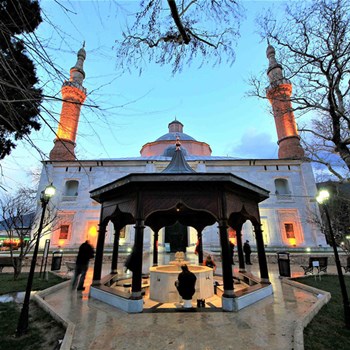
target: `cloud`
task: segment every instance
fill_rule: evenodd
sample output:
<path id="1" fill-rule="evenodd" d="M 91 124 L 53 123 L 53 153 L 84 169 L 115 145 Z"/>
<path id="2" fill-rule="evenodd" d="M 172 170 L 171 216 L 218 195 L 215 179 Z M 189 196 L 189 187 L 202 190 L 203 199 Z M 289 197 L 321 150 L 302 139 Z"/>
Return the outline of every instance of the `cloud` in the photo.
<path id="1" fill-rule="evenodd" d="M 260 133 L 255 129 L 250 129 L 245 132 L 241 139 L 239 143 L 229 147 L 230 151 L 229 153 L 234 157 L 242 158 L 267 159 L 271 159 L 278 158 L 278 146 L 276 141 L 272 141 L 270 134 L 264 132 Z"/>

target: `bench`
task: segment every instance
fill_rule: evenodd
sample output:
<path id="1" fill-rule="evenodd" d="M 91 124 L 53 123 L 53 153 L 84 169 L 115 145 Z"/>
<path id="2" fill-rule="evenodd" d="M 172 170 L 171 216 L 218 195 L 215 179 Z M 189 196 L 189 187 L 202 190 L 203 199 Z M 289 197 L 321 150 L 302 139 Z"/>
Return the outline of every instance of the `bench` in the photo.
<path id="1" fill-rule="evenodd" d="M 342 266 L 344 269 L 345 274 L 346 272 L 350 272 L 350 256 L 348 257 L 347 258 L 347 264 L 346 266 Z"/>
<path id="2" fill-rule="evenodd" d="M 327 271 L 328 261 L 328 257 L 309 257 L 309 263 L 307 266 L 303 265 L 299 265 L 302 267 L 304 271 L 304 275 L 307 275 L 308 273 L 313 274 L 315 268 L 317 269 L 317 273 L 324 272 L 326 273 Z"/>
<path id="3" fill-rule="evenodd" d="M 19 259 L 16 257 L 12 257 L 14 258 L 2 256 L 0 258 L 0 272 L 2 272 L 3 268 L 6 267 L 13 267 L 16 273 L 19 266 Z"/>

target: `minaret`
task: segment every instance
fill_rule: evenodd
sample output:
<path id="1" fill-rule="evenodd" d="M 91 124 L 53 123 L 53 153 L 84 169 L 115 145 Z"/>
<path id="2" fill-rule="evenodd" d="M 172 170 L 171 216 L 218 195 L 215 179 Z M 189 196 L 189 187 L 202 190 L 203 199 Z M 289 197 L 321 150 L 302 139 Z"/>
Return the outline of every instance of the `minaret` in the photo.
<path id="1" fill-rule="evenodd" d="M 300 143 L 300 137 L 299 137 L 290 98 L 292 93 L 292 86 L 291 82 L 283 77 L 282 66 L 276 61 L 275 54 L 275 49 L 270 44 L 267 49 L 267 57 L 269 61 L 269 66 L 267 72 L 270 81 L 270 85 L 267 89 L 267 96 L 272 106 L 277 132 L 279 149 L 278 154 L 279 159 L 289 158 L 294 159 L 300 159 L 304 157 L 304 151 Z"/>
<path id="2" fill-rule="evenodd" d="M 84 48 L 85 42 L 77 54 L 77 61 L 74 67 L 70 68 L 70 80 L 63 83 L 61 91 L 63 101 L 57 133 L 54 142 L 54 146 L 50 153 L 50 160 L 75 160 L 75 152 L 74 152 L 76 136 L 81 107 L 86 98 L 86 90 L 82 85 L 85 77 L 85 73 L 83 69 L 83 65 L 86 57 L 86 53 Z"/>

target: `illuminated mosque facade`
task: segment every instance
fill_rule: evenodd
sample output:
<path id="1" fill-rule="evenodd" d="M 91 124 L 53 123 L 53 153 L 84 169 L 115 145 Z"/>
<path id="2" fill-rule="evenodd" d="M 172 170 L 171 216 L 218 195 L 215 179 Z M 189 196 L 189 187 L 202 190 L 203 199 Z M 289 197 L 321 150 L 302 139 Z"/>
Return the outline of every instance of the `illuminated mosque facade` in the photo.
<path id="1" fill-rule="evenodd" d="M 43 169 L 39 185 L 38 194 L 42 191 L 48 183 L 53 183 L 57 191 L 52 203 L 58 210 L 58 222 L 51 230 L 50 237 L 44 236 L 51 239 L 51 247 L 64 248 L 76 248 L 88 238 L 95 247 L 99 229 L 100 205 L 90 197 L 90 191 L 123 177 L 131 173 L 160 173 L 167 167 L 174 154 L 176 140 L 180 140 L 182 152 L 188 165 L 197 173 L 231 173 L 270 192 L 270 197 L 259 204 L 261 222 L 265 247 L 272 249 L 316 249 L 327 246 L 324 237 L 316 225 L 309 220 L 310 214 L 318 211 L 315 199 L 317 190 L 311 164 L 305 160 L 289 98 L 292 93 L 292 83 L 284 78 L 282 67 L 276 60 L 274 47 L 268 45 L 267 54 L 269 64 L 267 72 L 270 82 L 266 95 L 272 104 L 279 148 L 278 159 L 243 159 L 213 155 L 210 145 L 184 133 L 184 125 L 178 120 L 171 121 L 165 134 L 142 146 L 139 157 L 88 160 L 76 159 L 75 150 L 80 111 L 86 97 L 86 90 L 83 86 L 85 75 L 83 66 L 86 56 L 84 48 L 79 50 L 75 66 L 70 69 L 70 80 L 63 83 L 62 90 L 62 109 L 53 148 L 50 153 L 48 160 L 43 161 Z M 195 229 L 177 223 L 172 226 L 164 227 L 159 231 L 158 246 L 159 251 L 194 251 L 197 240 L 197 233 Z M 202 235 L 203 250 L 214 251 L 220 248 L 217 224 L 204 228 Z M 119 246 L 121 251 L 128 251 L 134 245 L 134 225 L 126 225 L 120 232 Z M 147 226 L 144 232 L 144 252 L 152 252 L 154 245 L 154 232 Z M 249 240 L 253 249 L 255 245 L 254 231 L 251 222 L 243 224 L 242 241 Z M 105 240 L 105 248 L 112 247 L 114 240 L 114 226 L 110 223 L 107 228 Z M 236 244 L 235 230 L 228 227 L 228 238 Z"/>

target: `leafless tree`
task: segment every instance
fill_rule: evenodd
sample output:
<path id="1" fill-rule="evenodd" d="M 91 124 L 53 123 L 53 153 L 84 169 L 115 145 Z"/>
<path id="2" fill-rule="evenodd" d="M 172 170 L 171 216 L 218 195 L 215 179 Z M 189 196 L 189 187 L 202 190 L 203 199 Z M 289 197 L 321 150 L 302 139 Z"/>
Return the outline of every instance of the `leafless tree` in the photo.
<path id="1" fill-rule="evenodd" d="M 139 68 L 141 73 L 144 64 L 147 59 L 161 65 L 171 64 L 173 73 L 180 72 L 184 64 L 190 64 L 198 58 L 201 64 L 209 62 L 220 63 L 225 56 L 228 62 L 233 63 L 235 58 L 235 51 L 236 41 L 239 36 L 239 27 L 243 14 L 243 10 L 236 0 L 141 0 L 140 4 L 141 10 L 136 13 L 133 25 L 123 32 L 123 39 L 117 42 L 117 59 L 122 68 L 127 69 L 131 67 Z"/>
<path id="2" fill-rule="evenodd" d="M 330 220 L 331 218 L 331 224 L 336 244 L 339 247 L 348 255 L 350 255 L 350 183 L 343 183 L 328 181 L 318 184 L 318 187 L 329 191 L 330 197 L 326 204 L 328 209 Z M 325 214 L 325 213 L 320 206 L 320 213 L 309 212 L 308 221 L 317 225 L 326 238 L 326 240 L 331 246 L 331 242 L 329 228 Z"/>
<path id="3" fill-rule="evenodd" d="M 72 63 L 74 62 L 75 56 L 82 43 L 77 40 L 72 47 L 72 35 L 60 27 L 60 23 L 53 23 L 50 14 L 42 9 L 38 20 L 49 29 L 46 33 L 39 34 L 37 30 L 33 30 L 34 15 L 29 6 L 35 5 L 39 12 L 39 2 L 35 0 L 22 0 L 10 1 L 0 0 L 0 43 L 0 72 L 5 74 L 0 74 L 0 131 L 1 137 L 8 141 L 8 148 L 0 147 L 0 158 L 6 156 L 20 143 L 33 150 L 41 160 L 47 159 L 47 154 L 38 145 L 35 139 L 36 134 L 31 133 L 24 120 L 23 105 L 27 105 L 34 111 L 35 121 L 35 127 L 31 130 L 38 130 L 40 126 L 46 131 L 52 131 L 52 141 L 56 136 L 56 132 L 60 114 L 56 112 L 62 102 L 59 92 L 62 84 L 66 80 L 69 66 L 60 67 L 56 58 L 57 52 L 68 51 L 72 53 Z M 29 78 L 22 60 L 11 50 L 11 46 L 19 46 L 23 49 L 26 60 L 30 62 L 38 75 L 38 80 L 33 85 L 40 93 L 41 98 L 33 98 L 33 92 L 24 81 Z M 91 94 L 96 98 L 96 92 L 100 87 L 96 87 L 95 91 L 89 93 L 85 102 L 81 115 L 84 119 L 86 110 L 94 110 L 96 117 L 104 122 L 107 118 L 107 112 L 102 110 L 92 99 Z M 69 16 L 75 16 L 73 4 L 65 4 L 61 1 L 55 1 L 56 9 Z M 1 183 L 3 178 L 7 176 L 5 168 L 0 163 L 0 190 L 14 190 L 7 185 Z M 94 127 L 95 123 L 90 123 L 92 132 L 99 138 Z M 26 79 L 21 79 L 22 74 Z M 112 114 L 108 110 L 108 115 Z"/>
<path id="4" fill-rule="evenodd" d="M 8 247 L 12 260 L 15 256 L 17 259 L 17 264 L 13 259 L 14 265 L 14 277 L 17 278 L 21 272 L 22 266 L 26 257 L 33 247 L 37 239 L 38 233 L 38 223 L 42 212 L 41 207 L 36 200 L 36 189 L 28 188 L 23 187 L 19 189 L 16 194 L 9 194 L 5 195 L 0 198 L 0 214 L 1 228 L 5 231 L 9 242 Z M 57 212 L 49 203 L 46 210 L 41 237 L 51 232 L 51 227 L 55 227 L 57 220 Z"/>
<path id="5" fill-rule="evenodd" d="M 257 21 L 262 39 L 266 39 L 275 47 L 279 62 L 283 65 L 285 77 L 293 82 L 293 93 L 291 101 L 299 121 L 299 126 L 303 140 L 303 144 L 310 159 L 324 166 L 340 181 L 349 180 L 350 176 L 350 93 L 350 0 L 315 0 L 310 2 L 305 2 L 292 3 L 285 7 L 284 15 L 277 17 L 272 10 L 266 11 Z M 252 95 L 267 98 L 260 78 L 253 77 L 251 81 L 253 88 Z"/>

